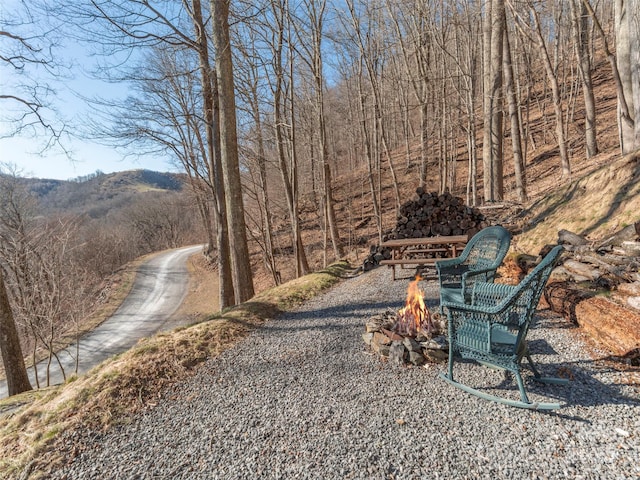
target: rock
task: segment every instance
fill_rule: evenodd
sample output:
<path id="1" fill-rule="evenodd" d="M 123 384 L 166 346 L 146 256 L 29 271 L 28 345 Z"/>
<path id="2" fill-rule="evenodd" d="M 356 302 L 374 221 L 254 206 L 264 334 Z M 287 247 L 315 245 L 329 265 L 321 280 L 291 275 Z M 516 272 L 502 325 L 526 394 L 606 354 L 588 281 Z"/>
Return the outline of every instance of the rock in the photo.
<path id="1" fill-rule="evenodd" d="M 365 329 L 367 333 L 380 331 L 381 327 L 385 324 L 386 319 L 384 315 L 376 315 L 378 316 L 371 317 L 365 325 Z"/>
<path id="2" fill-rule="evenodd" d="M 448 343 L 447 338 L 443 335 L 433 337 L 435 338 L 431 339 L 421 343 L 423 349 L 428 350 L 435 350 L 448 351 Z"/>
<path id="3" fill-rule="evenodd" d="M 379 332 L 374 332 L 370 346 L 377 353 L 382 356 L 389 356 L 389 348 L 391 341 L 387 336 Z"/>
<path id="4" fill-rule="evenodd" d="M 372 343 L 382 345 L 390 345 L 391 343 L 391 339 L 382 333 L 380 332 L 374 332 L 373 340 Z"/>
<path id="5" fill-rule="evenodd" d="M 439 345 L 441 350 L 448 350 L 448 341 L 447 336 L 443 335 L 440 335 L 433 338 L 434 343 L 435 342 Z"/>
<path id="6" fill-rule="evenodd" d="M 426 360 L 424 356 L 421 352 L 411 351 L 409 351 L 409 353 L 408 358 L 410 363 L 417 366 L 420 366 L 426 363 Z"/>
<path id="7" fill-rule="evenodd" d="M 380 324 L 376 322 L 371 321 L 366 323 L 365 328 L 366 333 L 379 332 L 381 327 L 380 328 Z"/>
<path id="8" fill-rule="evenodd" d="M 399 365 L 405 365 L 406 349 L 401 341 L 393 341 L 390 347 L 389 352 L 389 358 L 392 363 Z"/>
<path id="9" fill-rule="evenodd" d="M 366 344 L 370 346 L 372 342 L 374 335 L 374 333 L 363 333 L 362 336 L 365 343 Z"/>
<path id="10" fill-rule="evenodd" d="M 384 334 L 390 339 L 393 341 L 398 341 L 402 342 L 402 341 L 404 337 L 393 331 L 389 330 L 385 328 L 382 328 L 381 330 L 383 334 Z"/>
<path id="11" fill-rule="evenodd" d="M 417 342 L 421 343 L 426 341 L 430 339 L 421 332 L 418 332 L 415 339 Z"/>
<path id="12" fill-rule="evenodd" d="M 419 343 L 417 341 L 410 337 L 405 337 L 403 341 L 403 344 L 406 349 L 410 352 L 420 352 L 421 354 L 421 347 Z"/>
<path id="13" fill-rule="evenodd" d="M 372 342 L 371 346 L 375 352 L 379 355 L 383 357 L 388 357 L 390 352 L 390 346 L 388 345 L 379 344 L 374 342 Z"/>
<path id="14" fill-rule="evenodd" d="M 435 363 L 447 361 L 448 357 L 448 352 L 441 350 L 424 350 L 424 356 L 427 361 Z"/>

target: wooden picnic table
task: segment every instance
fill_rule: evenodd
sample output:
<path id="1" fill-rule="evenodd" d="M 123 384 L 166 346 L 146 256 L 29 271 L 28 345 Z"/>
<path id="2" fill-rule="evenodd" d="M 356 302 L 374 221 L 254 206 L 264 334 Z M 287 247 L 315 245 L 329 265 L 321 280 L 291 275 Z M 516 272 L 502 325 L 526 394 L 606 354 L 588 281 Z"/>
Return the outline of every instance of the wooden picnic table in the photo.
<path id="1" fill-rule="evenodd" d="M 379 261 L 381 265 L 387 265 L 393 269 L 392 277 L 395 281 L 395 269 L 396 265 L 404 266 L 402 265 L 433 265 L 437 261 L 446 258 L 452 258 L 457 257 L 464 248 L 468 240 L 468 235 L 458 235 L 454 236 L 440 236 L 389 240 L 382 243 L 381 247 L 389 248 L 391 250 L 392 258 Z"/>

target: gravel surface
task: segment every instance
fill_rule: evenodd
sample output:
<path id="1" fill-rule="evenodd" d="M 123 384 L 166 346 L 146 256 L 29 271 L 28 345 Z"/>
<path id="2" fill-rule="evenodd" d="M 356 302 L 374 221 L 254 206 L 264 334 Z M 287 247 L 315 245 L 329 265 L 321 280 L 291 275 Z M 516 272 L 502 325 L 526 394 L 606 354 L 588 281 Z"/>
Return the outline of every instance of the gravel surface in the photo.
<path id="1" fill-rule="evenodd" d="M 341 283 L 297 310 L 270 322 L 220 357 L 207 363 L 197 375 L 169 390 L 155 408 L 108 433 L 85 432 L 66 437 L 69 444 L 81 442 L 89 448 L 52 477 L 58 479 L 223 479 L 248 478 L 371 479 L 464 478 L 551 478 L 617 479 L 640 478 L 640 391 L 628 382 L 628 376 L 593 360 L 576 333 L 562 320 L 545 313 L 530 334 L 530 347 L 544 374 L 555 375 L 560 368 L 574 377 L 568 386 L 536 385 L 527 369 L 525 379 L 532 401 L 560 401 L 564 408 L 548 413 L 518 409 L 472 397 L 436 377 L 446 366 L 401 367 L 386 363 L 367 351 L 361 337 L 366 319 L 390 307 L 401 308 L 408 280 L 391 281 L 390 270 L 381 268 Z M 514 382 L 504 382 L 504 373 L 469 363 L 456 363 L 458 378 L 488 391 L 518 398 Z M 429 306 L 437 305 L 437 283 L 431 280 L 422 282 Z"/>

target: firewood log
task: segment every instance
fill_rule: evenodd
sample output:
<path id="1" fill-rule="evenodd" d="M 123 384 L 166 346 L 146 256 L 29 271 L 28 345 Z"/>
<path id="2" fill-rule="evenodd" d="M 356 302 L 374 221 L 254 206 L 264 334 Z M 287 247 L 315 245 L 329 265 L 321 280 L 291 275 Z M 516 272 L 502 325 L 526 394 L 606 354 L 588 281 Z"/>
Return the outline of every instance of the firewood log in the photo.
<path id="1" fill-rule="evenodd" d="M 568 259 L 564 262 L 563 267 L 570 272 L 589 279 L 594 280 L 598 279 L 601 275 L 601 273 L 598 269 L 572 259 Z"/>
<path id="2" fill-rule="evenodd" d="M 636 241 L 638 238 L 637 226 L 640 222 L 638 222 L 624 228 L 602 242 L 595 248 L 597 251 L 602 250 L 608 249 L 615 246 L 620 247 L 624 241 Z"/>
<path id="3" fill-rule="evenodd" d="M 579 235 L 564 229 L 563 229 L 558 232 L 558 239 L 557 244 L 567 244 L 575 246 L 580 246 L 585 245 L 589 243 L 585 238 Z"/>

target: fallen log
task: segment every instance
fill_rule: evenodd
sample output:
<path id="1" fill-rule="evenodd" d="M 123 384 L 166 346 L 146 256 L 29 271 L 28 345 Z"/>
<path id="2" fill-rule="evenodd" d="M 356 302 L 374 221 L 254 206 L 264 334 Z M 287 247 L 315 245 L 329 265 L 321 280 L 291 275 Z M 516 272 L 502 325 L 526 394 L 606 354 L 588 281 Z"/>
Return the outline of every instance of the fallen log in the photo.
<path id="1" fill-rule="evenodd" d="M 612 247 L 619 247 L 626 241 L 636 241 L 640 236 L 640 222 L 636 222 L 636 223 L 628 226 L 619 231 L 615 234 L 602 242 L 595 248 L 596 251 L 608 249 Z"/>
<path id="2" fill-rule="evenodd" d="M 583 237 L 579 235 L 564 229 L 561 229 L 558 233 L 558 239 L 557 243 L 564 245 L 580 246 L 587 245 L 589 241 Z"/>
<path id="3" fill-rule="evenodd" d="M 634 282 L 630 283 L 627 283 L 619 285 L 617 290 L 622 294 L 630 296 L 640 296 L 640 282 Z"/>
<path id="4" fill-rule="evenodd" d="M 625 257 L 621 257 L 613 255 L 606 255 L 600 256 L 593 254 L 585 254 L 583 255 L 575 255 L 575 260 L 573 261 L 584 263 L 585 262 L 595 266 L 603 270 L 618 280 L 618 283 L 622 281 L 627 282 L 634 282 L 634 272 L 637 271 L 637 262 L 635 258 Z"/>
<path id="5" fill-rule="evenodd" d="M 612 352 L 612 354 L 620 356 L 640 347 L 640 313 L 621 306 L 605 298 L 598 296 L 593 292 L 584 291 L 567 282 L 557 282 L 547 285 L 544 298 L 551 309 L 573 323 L 579 326 L 600 344 Z"/>
<path id="6" fill-rule="evenodd" d="M 563 265 L 568 271 L 576 274 L 581 277 L 585 277 L 591 280 L 597 280 L 601 275 L 600 271 L 596 268 L 594 268 L 586 264 L 573 259 L 567 259 Z"/>
<path id="7" fill-rule="evenodd" d="M 627 256 L 640 257 L 640 242 L 632 241 L 623 241 L 620 248 L 624 251 Z"/>

